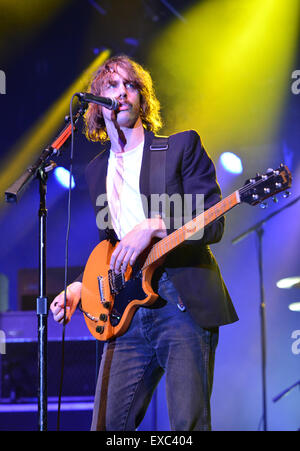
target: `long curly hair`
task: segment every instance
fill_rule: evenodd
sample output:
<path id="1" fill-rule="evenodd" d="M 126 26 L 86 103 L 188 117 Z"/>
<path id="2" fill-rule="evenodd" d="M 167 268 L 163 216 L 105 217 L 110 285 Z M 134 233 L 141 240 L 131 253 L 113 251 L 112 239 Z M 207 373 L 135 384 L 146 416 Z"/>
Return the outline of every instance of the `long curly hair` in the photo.
<path id="1" fill-rule="evenodd" d="M 144 69 L 141 65 L 137 63 L 125 55 L 119 55 L 111 58 L 98 68 L 89 86 L 89 92 L 97 96 L 101 96 L 101 92 L 105 81 L 110 77 L 112 72 L 118 72 L 118 68 L 122 68 L 126 71 L 129 81 L 133 82 L 137 88 L 140 94 L 140 115 L 144 128 L 155 133 L 161 128 L 162 122 L 160 112 L 160 104 L 155 94 L 152 79 L 148 71 Z M 102 113 L 102 107 L 96 104 L 90 103 L 88 108 L 85 113 L 84 117 L 85 127 L 84 133 L 88 140 L 104 142 L 108 140 L 108 137 L 105 124 Z"/>

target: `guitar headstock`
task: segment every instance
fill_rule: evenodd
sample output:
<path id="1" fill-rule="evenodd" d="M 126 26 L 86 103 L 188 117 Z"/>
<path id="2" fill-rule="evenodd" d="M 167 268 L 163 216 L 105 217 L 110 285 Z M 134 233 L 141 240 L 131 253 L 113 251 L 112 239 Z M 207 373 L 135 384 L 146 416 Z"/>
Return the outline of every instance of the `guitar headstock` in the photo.
<path id="1" fill-rule="evenodd" d="M 292 178 L 291 174 L 289 170 L 286 165 L 281 164 L 279 168 L 275 170 L 269 169 L 266 173 L 261 175 L 257 174 L 255 178 L 247 180 L 244 185 L 239 191 L 240 198 L 241 202 L 245 202 L 251 205 L 256 205 L 263 202 L 264 200 L 277 194 L 281 192 L 286 191 L 290 188 L 292 182 Z M 288 197 L 289 193 L 286 194 Z"/>

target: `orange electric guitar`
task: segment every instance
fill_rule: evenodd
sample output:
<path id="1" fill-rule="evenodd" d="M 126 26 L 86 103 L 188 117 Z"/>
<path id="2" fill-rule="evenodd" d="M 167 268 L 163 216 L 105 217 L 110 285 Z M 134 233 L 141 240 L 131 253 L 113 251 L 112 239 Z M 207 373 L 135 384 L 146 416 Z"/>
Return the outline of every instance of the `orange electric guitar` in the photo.
<path id="1" fill-rule="evenodd" d="M 87 326 L 90 332 L 96 339 L 104 341 L 125 333 L 137 308 L 149 306 L 155 302 L 158 296 L 153 290 L 151 284 L 151 279 L 156 268 L 161 265 L 165 256 L 174 249 L 197 232 L 222 216 L 237 205 L 243 202 L 254 205 L 262 202 L 266 199 L 290 188 L 292 179 L 289 169 L 282 164 L 277 170 L 269 170 L 266 174 L 258 175 L 254 178 L 246 181 L 245 185 L 166 237 L 160 240 L 150 247 L 143 259 L 143 263 L 135 264 L 132 268 L 129 264 L 125 273 L 115 274 L 110 268 L 110 259 L 116 245 L 112 245 L 107 239 L 99 243 L 92 252 L 85 267 L 82 283 L 81 310 L 84 314 Z"/>

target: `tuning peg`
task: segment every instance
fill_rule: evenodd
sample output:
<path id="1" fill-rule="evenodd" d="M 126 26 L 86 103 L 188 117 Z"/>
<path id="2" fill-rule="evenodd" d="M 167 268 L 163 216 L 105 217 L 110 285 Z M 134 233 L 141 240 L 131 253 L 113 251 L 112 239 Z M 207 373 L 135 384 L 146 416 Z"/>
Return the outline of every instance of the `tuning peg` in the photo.
<path id="1" fill-rule="evenodd" d="M 284 198 L 288 198 L 291 194 L 291 192 L 290 191 L 286 191 L 283 195 Z"/>
<path id="2" fill-rule="evenodd" d="M 273 196 L 272 199 L 274 203 L 278 203 L 278 198 L 275 196 Z"/>
<path id="3" fill-rule="evenodd" d="M 260 208 L 265 209 L 268 207 L 267 203 L 266 202 L 262 202 L 261 204 L 260 202 Z"/>

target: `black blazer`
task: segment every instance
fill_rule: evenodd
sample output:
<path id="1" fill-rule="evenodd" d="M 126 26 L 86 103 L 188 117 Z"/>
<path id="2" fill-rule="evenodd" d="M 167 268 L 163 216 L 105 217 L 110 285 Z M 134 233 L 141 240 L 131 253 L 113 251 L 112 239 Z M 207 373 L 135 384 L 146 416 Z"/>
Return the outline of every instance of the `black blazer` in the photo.
<path id="1" fill-rule="evenodd" d="M 223 280 L 217 263 L 208 245 L 221 240 L 224 229 L 224 216 L 205 229 L 203 237 L 198 240 L 189 240 L 168 254 L 163 265 L 165 269 L 191 315 L 198 324 L 206 329 L 238 321 L 238 318 Z M 202 145 L 199 135 L 195 131 L 191 130 L 169 136 L 169 147 L 167 151 L 165 180 L 166 184 L 165 192 L 170 196 L 175 193 L 184 194 L 204 193 L 204 208 L 207 209 L 218 202 L 221 198 L 220 188 L 216 181 L 215 167 Z M 106 178 L 109 154 L 109 148 L 98 154 L 88 165 L 86 169 L 86 177 L 92 202 L 96 216 L 105 205 L 96 206 L 98 196 L 106 193 Z M 140 178 L 140 192 L 149 199 L 150 193 L 150 146 L 154 136 L 152 132 L 145 131 L 145 140 Z M 167 231 L 168 235 L 174 231 L 174 212 L 170 211 L 171 217 L 170 226 Z M 99 232 L 100 241 L 107 238 L 106 232 L 102 228 Z"/>

